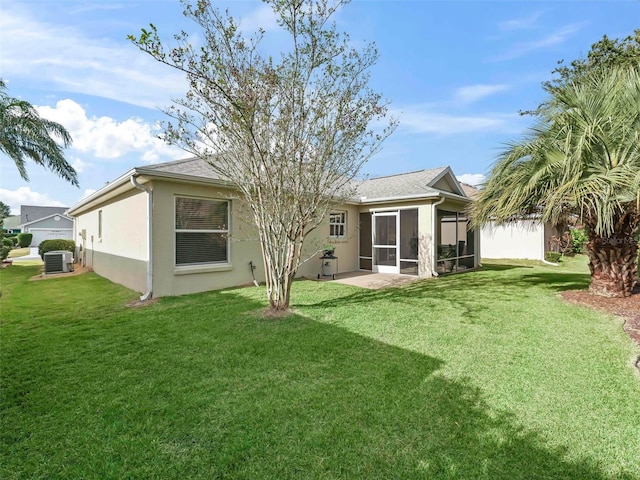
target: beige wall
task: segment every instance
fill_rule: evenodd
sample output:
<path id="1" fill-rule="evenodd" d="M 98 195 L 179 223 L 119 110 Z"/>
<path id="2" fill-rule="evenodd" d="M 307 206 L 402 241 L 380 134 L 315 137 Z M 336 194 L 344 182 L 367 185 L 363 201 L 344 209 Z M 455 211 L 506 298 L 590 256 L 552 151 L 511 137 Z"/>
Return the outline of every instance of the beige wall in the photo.
<path id="1" fill-rule="evenodd" d="M 153 284 L 154 296 L 180 295 L 242 285 L 250 285 L 253 281 L 249 264 L 251 260 L 256 267 L 254 273 L 258 282 L 264 282 L 265 278 L 262 254 L 255 226 L 252 222 L 248 208 L 231 190 L 216 187 L 160 181 L 153 181 L 154 195 L 154 247 Z M 175 267 L 175 223 L 174 219 L 175 197 L 182 195 L 231 201 L 230 228 L 229 263 L 223 264 Z M 303 261 L 297 273 L 298 277 L 315 278 L 320 271 L 320 257 L 323 246 L 330 243 L 336 246 L 339 272 L 356 270 L 357 260 L 357 209 L 352 206 L 344 206 L 339 209 L 347 212 L 347 239 L 330 240 L 328 222 L 311 233 L 305 242 Z"/>
<path id="2" fill-rule="evenodd" d="M 346 234 L 344 239 L 329 238 L 329 227 L 328 220 L 310 234 L 305 243 L 304 257 L 306 260 L 300 267 L 298 271 L 298 276 L 309 278 L 316 278 L 320 272 L 321 266 L 321 262 L 319 258 L 322 254 L 322 250 L 325 245 L 330 244 L 335 246 L 335 251 L 334 255 L 338 257 L 337 265 L 338 273 L 350 272 L 358 269 L 358 256 L 359 218 L 357 206 L 351 205 L 340 205 L 331 210 L 334 211 L 346 211 Z"/>
<path id="3" fill-rule="evenodd" d="M 157 297 L 193 293 L 249 284 L 253 281 L 249 264 L 251 260 L 256 267 L 254 274 L 258 282 L 264 282 L 265 277 L 261 249 L 249 210 L 232 190 L 216 186 L 158 180 L 147 183 L 153 190 L 153 296 Z M 147 193 L 133 188 L 131 191 L 78 216 L 75 222 L 75 237 L 81 245 L 80 233 L 85 228 L 84 261 L 99 274 L 140 292 L 146 292 L 147 260 L 149 256 L 147 242 Z M 230 222 L 229 262 L 222 264 L 183 266 L 175 266 L 175 196 L 187 196 L 230 201 Z M 325 244 L 335 245 L 338 259 L 338 274 L 358 270 L 359 213 L 375 210 L 389 210 L 401 208 L 418 208 L 419 251 L 418 274 L 424 278 L 432 275 L 434 253 L 432 231 L 432 200 L 419 202 L 399 202 L 382 206 L 343 205 L 334 209 L 347 212 L 346 239 L 330 239 L 328 220 L 307 237 L 302 263 L 297 273 L 298 277 L 317 278 L 321 265 L 319 258 Z M 463 204 L 445 202 L 441 208 L 460 210 Z M 102 237 L 98 238 L 98 211 L 102 211 Z"/>
<path id="4" fill-rule="evenodd" d="M 419 206 L 418 215 L 419 241 L 419 254 L 418 275 L 421 277 L 432 277 L 434 269 L 433 263 L 434 259 L 434 245 L 432 228 L 433 216 L 433 207 L 431 201 L 430 203 Z"/>
<path id="5" fill-rule="evenodd" d="M 100 275 L 139 292 L 143 292 L 146 287 L 146 265 L 148 257 L 147 246 L 147 194 L 138 190 L 133 190 L 96 207 L 76 217 L 74 223 L 74 236 L 77 246 L 82 246 L 82 253 L 77 260 L 92 268 Z M 98 236 L 99 211 L 102 211 L 102 237 Z M 80 236 L 84 229 L 86 233 L 84 239 Z"/>

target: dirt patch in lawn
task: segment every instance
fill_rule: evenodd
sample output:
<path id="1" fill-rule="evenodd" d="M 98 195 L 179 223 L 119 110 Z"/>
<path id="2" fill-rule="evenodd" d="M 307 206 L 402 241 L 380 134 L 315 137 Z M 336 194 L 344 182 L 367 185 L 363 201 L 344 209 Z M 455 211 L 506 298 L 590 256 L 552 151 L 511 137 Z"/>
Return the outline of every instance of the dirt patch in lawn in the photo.
<path id="1" fill-rule="evenodd" d="M 126 305 L 131 308 L 140 308 L 156 304 L 158 302 L 158 298 L 150 298 L 152 299 L 144 300 L 136 299 L 129 302 Z"/>
<path id="2" fill-rule="evenodd" d="M 86 266 L 84 266 L 77 264 L 72 265 L 74 269 L 72 272 L 60 273 L 47 274 L 45 275 L 42 271 L 44 267 L 41 268 L 41 273 L 35 276 L 30 278 L 30 281 L 34 281 L 45 280 L 56 278 L 78 275 L 94 271 L 93 269 Z"/>
<path id="3" fill-rule="evenodd" d="M 588 290 L 574 290 L 562 292 L 561 295 L 566 301 L 573 303 L 587 306 L 594 309 L 619 316 L 624 319 L 623 329 L 636 344 L 640 347 L 640 285 L 636 285 L 631 296 L 623 298 L 612 298 L 599 296 L 591 294 Z M 640 370 L 640 355 L 635 362 L 636 367 Z"/>

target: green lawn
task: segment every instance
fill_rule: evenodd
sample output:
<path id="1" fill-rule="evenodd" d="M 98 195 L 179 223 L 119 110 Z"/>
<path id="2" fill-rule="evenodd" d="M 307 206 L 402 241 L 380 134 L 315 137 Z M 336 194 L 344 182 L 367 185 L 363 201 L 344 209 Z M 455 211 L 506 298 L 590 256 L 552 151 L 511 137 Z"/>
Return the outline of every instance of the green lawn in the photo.
<path id="1" fill-rule="evenodd" d="M 638 352 L 622 331 L 621 320 L 562 302 L 556 292 L 588 286 L 584 262 L 573 260 L 559 268 L 525 265 L 491 264 L 482 270 L 377 292 L 327 282 L 301 281 L 294 284 L 295 315 L 277 320 L 262 317 L 264 291 L 254 287 L 164 299 L 143 309 L 126 307 L 134 293 L 92 274 L 29 283 L 39 267 L 14 265 L 2 271 L 0 350 L 1 381 L 0 478 L 107 478 L 388 479 L 640 479 L 640 378 L 630 361 Z"/>

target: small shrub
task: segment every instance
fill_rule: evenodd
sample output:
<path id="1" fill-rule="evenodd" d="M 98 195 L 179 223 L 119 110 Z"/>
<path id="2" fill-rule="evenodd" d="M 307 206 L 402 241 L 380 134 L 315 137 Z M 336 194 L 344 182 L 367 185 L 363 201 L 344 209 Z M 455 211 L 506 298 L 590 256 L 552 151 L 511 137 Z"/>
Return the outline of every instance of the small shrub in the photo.
<path id="1" fill-rule="evenodd" d="M 4 246 L 0 247 L 0 260 L 3 261 L 7 258 L 10 251 L 11 251 L 11 247 Z"/>
<path id="2" fill-rule="evenodd" d="M 44 256 L 47 252 L 59 250 L 65 250 L 71 252 L 75 254 L 75 241 L 72 240 L 56 239 L 42 241 L 38 248 L 38 253 L 44 261 Z"/>
<path id="3" fill-rule="evenodd" d="M 557 252 L 550 251 L 546 251 L 545 254 L 545 260 L 549 262 L 555 263 L 559 262 L 562 255 L 561 253 Z"/>
<path id="4" fill-rule="evenodd" d="M 33 235 L 30 233 L 24 233 L 24 232 L 17 235 L 18 245 L 22 248 L 28 247 L 31 243 Z"/>
<path id="5" fill-rule="evenodd" d="M 585 228 L 574 228 L 570 230 L 572 242 L 573 253 L 581 253 L 585 246 L 588 241 L 588 237 L 584 229 Z"/>
<path id="6" fill-rule="evenodd" d="M 14 245 L 13 239 L 7 238 L 6 237 L 2 239 L 2 245 L 7 247 L 12 248 Z"/>
<path id="7" fill-rule="evenodd" d="M 16 234 L 12 234 L 5 237 L 7 239 L 11 240 L 14 247 L 18 245 L 17 235 Z"/>

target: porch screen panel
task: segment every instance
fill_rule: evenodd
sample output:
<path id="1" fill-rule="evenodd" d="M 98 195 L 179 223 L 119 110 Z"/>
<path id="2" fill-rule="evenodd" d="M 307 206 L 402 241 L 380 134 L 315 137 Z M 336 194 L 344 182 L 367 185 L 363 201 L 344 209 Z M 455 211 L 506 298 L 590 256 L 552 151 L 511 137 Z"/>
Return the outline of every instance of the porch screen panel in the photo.
<path id="1" fill-rule="evenodd" d="M 391 215 L 380 215 L 376 216 L 375 227 L 375 236 L 374 241 L 375 245 L 396 245 L 396 217 Z"/>
<path id="2" fill-rule="evenodd" d="M 183 197 L 176 197 L 175 204 L 176 265 L 185 265 L 228 262 L 228 234 L 229 202 L 225 201 Z"/>
<path id="3" fill-rule="evenodd" d="M 418 209 L 408 209 L 406 210 L 400 210 L 400 258 L 404 260 L 418 260 Z"/>
<path id="4" fill-rule="evenodd" d="M 375 248 L 375 259 L 376 265 L 381 266 L 396 266 L 396 248 Z"/>
<path id="5" fill-rule="evenodd" d="M 372 215 L 369 213 L 359 213 L 359 268 L 362 270 L 372 270 Z"/>

